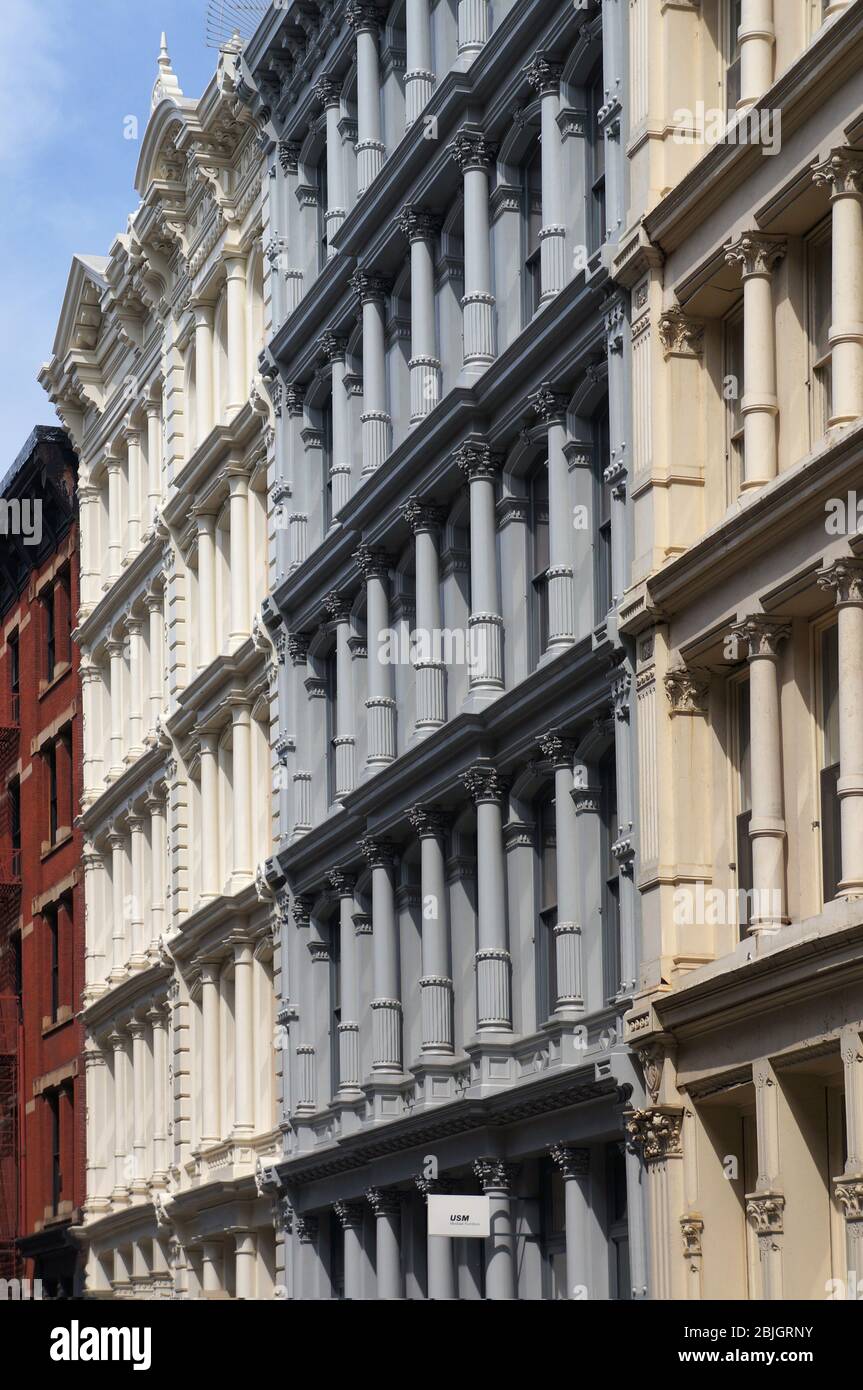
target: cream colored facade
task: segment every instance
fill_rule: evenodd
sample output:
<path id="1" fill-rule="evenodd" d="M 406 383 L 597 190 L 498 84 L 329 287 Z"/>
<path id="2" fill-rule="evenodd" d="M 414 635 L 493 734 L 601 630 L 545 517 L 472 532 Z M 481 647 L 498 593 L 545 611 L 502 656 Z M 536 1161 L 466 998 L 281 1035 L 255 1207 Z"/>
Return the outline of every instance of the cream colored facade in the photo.
<path id="1" fill-rule="evenodd" d="M 863 998 L 859 963 L 863 936 L 863 551 L 850 492 L 863 474 L 863 4 L 812 5 L 746 0 L 741 5 L 634 2 L 631 6 L 630 212 L 614 269 L 631 294 L 633 567 L 620 625 L 635 643 L 642 966 L 626 1036 L 642 1058 L 649 1104 L 630 1115 L 630 1139 L 643 1158 L 649 1199 L 652 1298 L 819 1299 L 839 1295 L 863 1269 Z M 698 106 L 720 108 L 733 121 L 721 143 L 697 138 Z M 759 143 L 741 141 L 744 121 Z"/>
<path id="2" fill-rule="evenodd" d="M 79 450 L 81 467 L 82 603 L 79 620 L 85 723 L 83 823 L 86 839 L 87 966 L 83 1016 L 87 1027 L 88 1193 L 81 1239 L 87 1245 L 87 1289 L 108 1296 L 271 1296 L 275 1272 L 275 1237 L 269 1200 L 260 1201 L 256 1172 L 276 1154 L 272 900 L 257 869 L 270 853 L 270 695 L 273 652 L 254 619 L 267 590 L 267 452 L 272 443 L 272 408 L 255 369 L 269 324 L 265 190 L 256 126 L 235 97 L 230 49 L 200 101 L 183 96 L 164 44 L 136 178 L 140 204 L 105 258 L 75 258 L 53 352 L 41 378 Z"/>

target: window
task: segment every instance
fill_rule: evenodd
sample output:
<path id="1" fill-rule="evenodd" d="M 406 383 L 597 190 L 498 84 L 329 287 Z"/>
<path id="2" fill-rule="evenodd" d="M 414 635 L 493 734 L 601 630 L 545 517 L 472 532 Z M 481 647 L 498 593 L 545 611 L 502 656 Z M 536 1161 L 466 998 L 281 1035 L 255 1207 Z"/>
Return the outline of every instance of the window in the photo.
<path id="1" fill-rule="evenodd" d="M 609 1272 L 610 1296 L 612 1300 L 629 1300 L 631 1296 L 628 1229 L 628 1198 L 626 1178 L 625 1148 L 619 1143 L 611 1143 L 606 1150 L 608 1209 L 608 1242 L 610 1266 Z"/>
<path id="2" fill-rule="evenodd" d="M 326 267 L 328 256 L 327 223 L 328 196 L 327 191 L 327 163 L 326 150 L 324 149 L 319 160 L 316 171 L 317 203 L 318 263 L 318 272 L 322 271 Z"/>
<path id="3" fill-rule="evenodd" d="M 534 665 L 538 662 L 547 647 L 549 632 L 548 568 L 549 564 L 549 496 L 547 460 L 543 458 L 533 471 L 529 480 L 530 529 L 530 570 L 532 577 L 533 598 L 530 633 Z"/>
<path id="4" fill-rule="evenodd" d="M 42 597 L 42 601 L 45 618 L 45 676 L 48 681 L 53 679 L 56 661 L 55 599 L 53 588 L 49 588 Z"/>
<path id="5" fill-rule="evenodd" d="M 19 637 L 16 632 L 10 636 L 8 640 L 9 666 L 9 677 L 11 697 L 11 717 L 13 726 L 20 722 L 20 658 Z"/>
<path id="6" fill-rule="evenodd" d="M 58 815 L 58 797 L 57 752 L 56 744 L 52 743 L 47 746 L 45 755 L 48 777 L 49 807 L 49 843 L 53 845 L 56 841 L 59 822 Z"/>
<path id="7" fill-rule="evenodd" d="M 529 322 L 539 308 L 542 289 L 541 284 L 541 252 L 540 233 L 542 222 L 542 194 L 541 149 L 540 142 L 536 138 L 530 155 L 523 166 L 522 175 L 523 244 L 524 250 L 524 297 L 523 310 L 525 323 Z"/>
<path id="8" fill-rule="evenodd" d="M 12 855 L 12 862 L 11 866 L 13 879 L 20 877 L 21 865 L 21 800 L 20 781 L 17 777 L 8 783 L 8 803 L 9 825 Z"/>
<path id="9" fill-rule="evenodd" d="M 752 813 L 751 802 L 750 698 L 749 678 L 733 686 L 733 697 L 735 704 L 735 756 L 737 776 L 736 853 L 737 882 L 741 939 L 746 936 L 749 920 L 751 897 L 753 886 L 753 872 L 750 827 Z"/>
<path id="10" fill-rule="evenodd" d="M 828 233 L 808 245 L 810 388 L 811 443 L 816 443 L 826 432 L 831 412 L 832 364 L 829 334 L 832 312 L 832 243 Z"/>
<path id="11" fill-rule="evenodd" d="M 599 249 L 605 241 L 606 219 L 605 196 L 605 139 L 604 132 L 599 123 L 599 113 L 604 104 L 604 93 L 601 63 L 590 83 L 588 94 L 589 125 L 591 136 L 589 147 L 589 180 L 590 198 L 588 210 L 588 228 L 589 248 L 591 253 Z"/>
<path id="12" fill-rule="evenodd" d="M 542 1295 L 546 1299 L 567 1299 L 565 1197 L 565 1177 L 550 1158 L 542 1157 L 538 1163 L 541 1229 L 541 1249 L 543 1261 Z"/>
<path id="13" fill-rule="evenodd" d="M 738 35 L 742 20 L 742 0 L 725 0 L 727 29 L 725 38 L 727 67 L 726 74 L 726 113 L 729 119 L 735 115 L 741 92 L 741 53 Z"/>
<path id="14" fill-rule="evenodd" d="M 840 806 L 837 788 L 840 770 L 838 689 L 839 682 L 838 625 L 834 623 L 820 634 L 820 702 L 821 708 L 820 811 L 823 901 L 827 902 L 836 897 L 841 879 L 841 849 Z"/>
<path id="15" fill-rule="evenodd" d="M 332 469 L 334 461 L 333 454 L 333 423 L 332 396 L 321 408 L 321 453 L 323 512 L 323 529 L 325 535 L 333 520 L 333 492 Z"/>
<path id="16" fill-rule="evenodd" d="M 43 919 L 46 929 L 49 964 L 49 1016 L 52 1022 L 57 1020 L 60 1004 L 60 951 L 59 928 L 59 913 L 56 904 L 43 909 Z"/>
<path id="17" fill-rule="evenodd" d="M 727 438 L 726 451 L 728 478 L 729 500 L 736 498 L 744 482 L 744 436 L 742 402 L 745 387 L 744 378 L 744 321 L 742 306 L 724 321 L 724 347 L 723 394 L 726 404 L 726 424 Z"/>
<path id="18" fill-rule="evenodd" d="M 336 771 L 337 755 L 334 741 L 337 735 L 338 673 L 337 654 L 335 646 L 325 660 L 326 714 L 327 759 L 328 779 L 328 804 L 332 804 L 336 796 L 337 786 Z"/>
<path id="19" fill-rule="evenodd" d="M 613 604 L 612 577 L 612 498 L 611 486 L 604 476 L 610 461 L 610 442 L 607 404 L 594 420 L 594 461 L 597 522 L 595 560 L 596 621 L 601 622 L 605 619 Z"/>
<path id="20" fill-rule="evenodd" d="M 340 1041 L 339 1026 L 342 1018 L 341 997 L 340 923 L 337 917 L 330 926 L 329 939 L 329 980 L 330 1002 L 330 1049 L 331 1095 L 335 1095 L 340 1085 Z"/>
<path id="21" fill-rule="evenodd" d="M 555 1007 L 557 996 L 556 958 L 554 931 L 557 921 L 556 820 L 554 793 L 550 791 L 537 806 L 537 842 L 539 878 L 537 934 L 536 939 L 537 1020 L 541 1022 L 550 1017 Z"/>
<path id="22" fill-rule="evenodd" d="M 613 853 L 613 847 L 619 838 L 615 750 L 611 749 L 604 756 L 599 767 L 601 792 L 600 798 L 603 878 L 601 886 L 602 894 L 602 954 L 604 998 L 606 1002 L 613 1001 L 620 994 L 621 983 L 620 940 L 619 865 Z"/>
<path id="23" fill-rule="evenodd" d="M 61 1142 L 60 1092 L 56 1091 L 46 1092 L 46 1098 L 49 1109 L 51 1137 L 51 1194 L 52 1212 L 54 1216 L 58 1214 L 62 1197 Z"/>

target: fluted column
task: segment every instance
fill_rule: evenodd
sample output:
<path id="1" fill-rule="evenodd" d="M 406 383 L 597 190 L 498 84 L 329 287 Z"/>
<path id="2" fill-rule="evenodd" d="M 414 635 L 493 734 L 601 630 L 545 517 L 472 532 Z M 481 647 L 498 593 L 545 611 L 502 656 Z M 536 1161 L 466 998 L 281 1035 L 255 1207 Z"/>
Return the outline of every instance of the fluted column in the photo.
<path id="1" fill-rule="evenodd" d="M 325 111 L 327 160 L 327 178 L 325 222 L 328 260 L 335 254 L 333 238 L 344 220 L 346 213 L 345 200 L 341 133 L 339 129 L 340 113 L 341 84 L 328 75 L 319 80 L 315 87 L 316 99 Z"/>
<path id="2" fill-rule="evenodd" d="M 449 148 L 463 175 L 464 197 L 464 254 L 465 292 L 462 299 L 463 313 L 464 369 L 474 374 L 483 372 L 496 356 L 495 300 L 491 290 L 491 268 L 489 214 L 489 179 L 494 149 L 479 131 L 461 130 Z"/>
<path id="3" fill-rule="evenodd" d="M 198 645 L 198 669 L 202 670 L 211 663 L 216 653 L 215 553 L 215 516 L 196 510 L 195 515 L 197 531 L 198 619 L 197 623 Z"/>
<path id="4" fill-rule="evenodd" d="M 371 0 L 348 0 L 345 15 L 346 21 L 356 35 L 358 138 L 356 145 L 358 196 L 362 196 L 383 168 L 387 151 L 381 137 L 381 91 L 379 49 L 379 33 L 384 14 Z"/>
<path id="5" fill-rule="evenodd" d="M 127 533 L 127 552 L 134 552 L 140 547 L 141 537 L 141 431 L 136 427 L 127 426 L 123 432 L 127 445 L 128 489 Z"/>
<path id="6" fill-rule="evenodd" d="M 330 887 L 339 899 L 339 929 L 341 972 L 341 1017 L 338 1027 L 339 1071 L 339 1093 L 358 1092 L 360 1080 L 359 1029 L 359 987 L 357 946 L 353 920 L 355 877 L 338 868 L 328 873 Z"/>
<path id="7" fill-rule="evenodd" d="M 218 783 L 219 776 L 218 761 L 218 735 L 211 732 L 204 732 L 199 735 L 200 761 L 201 857 L 201 898 L 210 898 L 218 895 L 223 877 L 223 867 L 220 862 L 219 806 Z"/>
<path id="8" fill-rule="evenodd" d="M 394 561 L 385 550 L 361 543 L 356 552 L 357 564 L 366 581 L 368 655 L 367 666 L 368 697 L 365 702 L 367 722 L 367 769 L 371 772 L 392 762 L 396 755 L 396 702 L 394 696 L 393 665 L 386 658 L 386 635 L 390 629 L 389 596 L 388 591 L 389 571 Z"/>
<path id="9" fill-rule="evenodd" d="M 235 1094 L 233 1134 L 237 1137 L 252 1135 L 255 1127 L 254 1093 L 255 1023 L 253 1012 L 253 947 L 245 937 L 236 937 L 233 944 L 234 964 L 234 1037 L 235 1041 L 234 1064 Z"/>
<path id="10" fill-rule="evenodd" d="M 144 918 L 143 905 L 144 883 L 144 821 L 142 815 L 130 814 L 127 819 L 130 841 L 131 879 L 131 891 L 127 913 L 131 938 L 131 954 L 129 962 L 131 969 L 143 969 L 147 963 L 144 939 Z"/>
<path id="11" fill-rule="evenodd" d="M 202 1046 L 200 1050 L 201 1064 L 202 1118 L 200 1143 L 202 1148 L 217 1143 L 221 1137 L 221 1090 L 220 1067 L 221 1046 L 220 1027 L 220 960 L 209 958 L 200 962 L 201 985 Z"/>
<path id="12" fill-rule="evenodd" d="M 229 421 L 247 401 L 249 376 L 246 359 L 246 262 L 241 255 L 226 258 L 227 369 L 228 373 L 228 398 L 225 412 Z"/>
<path id="13" fill-rule="evenodd" d="M 153 1005 L 146 1015 L 152 1031 L 153 1055 L 153 1145 L 151 1185 L 158 1188 L 167 1188 L 169 1163 L 168 1154 L 168 1015 L 162 1002 Z"/>
<path id="14" fill-rule="evenodd" d="M 565 452 L 567 399 L 564 395 L 553 392 L 546 381 L 530 399 L 535 413 L 547 429 L 549 508 L 549 567 L 547 573 L 549 619 L 548 653 L 555 654 L 572 645 L 575 639 L 572 552 L 573 529 L 569 485 L 569 466 Z"/>
<path id="15" fill-rule="evenodd" d="M 390 450 L 391 420 L 387 406 L 385 342 L 385 320 L 386 298 L 390 288 L 389 278 L 360 268 L 351 276 L 351 284 L 360 299 L 362 315 L 363 408 L 361 416 L 362 434 L 362 475 L 366 476 L 376 471 L 385 460 Z"/>
<path id="16" fill-rule="evenodd" d="M 830 427 L 844 425 L 858 419 L 863 412 L 863 156 L 860 152 L 841 148 L 832 151 L 828 159 L 816 166 L 813 172 L 815 182 L 829 189 L 832 208 L 832 296 L 829 338 L 831 349 L 831 394 Z"/>
<path id="17" fill-rule="evenodd" d="M 761 487 L 777 474 L 777 416 L 775 328 L 772 283 L 772 269 L 785 252 L 784 240 L 754 232 L 744 234 L 725 252 L 728 264 L 740 266 L 743 283 L 744 316 L 744 392 L 741 403 L 744 434 L 744 478 L 741 490 L 746 491 Z"/>
<path id="18" fill-rule="evenodd" d="M 477 1033 L 510 1031 L 512 1026 L 511 1001 L 511 958 L 508 946 L 506 884 L 502 829 L 502 806 L 505 785 L 495 768 L 476 763 L 462 776 L 462 780 L 476 807 L 477 829 L 477 940 L 476 963 L 477 1000 Z"/>
<path id="19" fill-rule="evenodd" d="M 146 1024 L 142 1019 L 132 1018 L 128 1026 L 132 1049 L 132 1066 L 133 1098 L 132 1111 L 133 1137 L 132 1141 L 133 1165 L 131 1192 L 133 1196 L 145 1196 L 147 1191 L 146 1154 L 146 1124 L 147 1116 L 146 1093 Z"/>
<path id="20" fill-rule="evenodd" d="M 498 1159 L 488 1158 L 475 1161 L 474 1171 L 490 1201 L 490 1233 L 486 1245 L 486 1299 L 491 1300 L 511 1300 L 517 1297 L 514 1238 L 514 1225 L 512 1212 L 513 1190 L 516 1170 L 513 1165 Z"/>
<path id="21" fill-rule="evenodd" d="M 749 831 L 752 849 L 754 910 L 750 915 L 750 934 L 779 929 L 785 917 L 786 907 L 784 853 L 786 836 L 782 779 L 782 737 L 778 664 L 779 647 L 790 631 L 786 626 L 762 615 L 753 615 L 732 628 L 733 633 L 748 644 L 750 716 L 751 818 Z"/>
<path id="22" fill-rule="evenodd" d="M 108 1039 L 113 1051 L 114 1105 L 114 1184 L 111 1196 L 112 1206 L 129 1204 L 129 1180 L 128 1161 L 129 1157 L 127 1119 L 128 1059 L 126 1049 L 126 1034 L 119 1028 L 114 1028 Z"/>
<path id="23" fill-rule="evenodd" d="M 401 1201 L 398 1191 L 371 1187 L 366 1194 L 375 1216 L 377 1293 L 378 1300 L 395 1300 L 404 1298 L 404 1286 L 401 1257 Z"/>
<path id="24" fill-rule="evenodd" d="M 446 719 L 446 673 L 439 646 L 442 631 L 441 622 L 439 547 L 441 528 L 445 519 L 444 509 L 413 495 L 404 506 L 402 514 L 413 532 L 415 549 L 416 627 L 428 655 L 419 656 L 414 662 L 416 677 L 416 709 L 415 736 L 422 737 L 444 724 Z"/>
<path id="25" fill-rule="evenodd" d="M 190 442 L 193 448 L 201 444 L 214 425 L 213 390 L 213 336 L 214 310 L 211 304 L 198 301 L 193 303 L 195 326 L 195 393 L 196 439 Z"/>
<path id="26" fill-rule="evenodd" d="M 149 688 L 148 701 L 149 709 L 147 724 L 150 735 L 154 736 L 158 726 L 162 710 L 164 663 L 164 614 L 163 609 L 164 599 L 162 594 L 151 592 L 145 596 L 145 604 L 148 611 L 149 631 L 149 663 L 148 682 Z"/>
<path id="27" fill-rule="evenodd" d="M 117 828 L 112 828 L 107 838 L 112 853 L 112 961 L 109 979 L 113 984 L 124 978 L 126 971 L 127 950 L 124 881 L 125 849 L 125 835 Z"/>
<path id="28" fill-rule="evenodd" d="M 248 639 L 251 627 L 249 604 L 248 504 L 249 480 L 246 472 L 230 470 L 228 474 L 230 497 L 230 643 L 232 651 Z"/>
<path id="29" fill-rule="evenodd" d="M 84 1007 L 105 992 L 109 964 L 105 954 L 107 942 L 106 930 L 109 907 L 105 899 L 105 868 L 102 854 L 90 839 L 84 839 L 81 857 L 84 877 L 84 904 L 90 904 L 90 913 L 99 913 L 96 924 L 91 920 L 88 926 L 85 956 L 85 986 L 83 1000 Z"/>
<path id="30" fill-rule="evenodd" d="M 422 969 L 420 984 L 423 1053 L 451 1053 L 453 1049 L 453 991 L 449 905 L 445 861 L 445 837 L 448 820 L 438 807 L 417 805 L 408 811 L 409 822 L 420 840 L 421 861 L 422 933 L 421 939 Z"/>
<path id="31" fill-rule="evenodd" d="M 111 727 L 111 765 L 108 776 L 115 778 L 120 775 L 123 769 L 123 742 L 124 695 L 123 688 L 124 660 L 124 644 L 122 640 L 112 639 L 105 643 L 105 649 L 110 661 L 111 684 L 110 699 Z"/>
<path id="32" fill-rule="evenodd" d="M 568 1015 L 584 1009 L 581 926 L 578 920 L 578 870 L 576 810 L 572 798 L 574 748 L 570 740 L 563 738 L 555 731 L 550 731 L 539 741 L 543 756 L 551 762 L 554 770 L 555 792 L 557 919 L 554 930 L 557 995 L 554 1007 L 555 1015 Z"/>
<path id="33" fill-rule="evenodd" d="M 550 1149 L 550 1155 L 564 1179 L 567 1298 L 579 1300 L 587 1297 L 591 1288 L 590 1245 L 591 1212 L 589 1184 L 590 1149 L 557 1144 Z"/>
<path id="34" fill-rule="evenodd" d="M 409 363 L 411 403 L 410 422 L 416 424 L 433 410 L 441 398 L 441 365 L 438 348 L 435 306 L 434 247 L 441 223 L 440 217 L 430 209 L 406 204 L 399 216 L 399 226 L 410 245 L 411 271 L 411 355 Z"/>
<path id="35" fill-rule="evenodd" d="M 167 848 L 165 803 L 162 794 L 154 792 L 145 803 L 150 815 L 150 848 L 151 856 L 150 879 L 150 895 L 149 953 L 154 954 L 159 940 L 165 935 L 165 889 Z"/>
<path id="36" fill-rule="evenodd" d="M 335 799 L 340 800 L 354 789 L 356 779 L 355 764 L 355 743 L 352 659 L 350 647 L 351 625 L 351 598 L 344 594 L 332 592 L 325 596 L 324 603 L 331 622 L 335 625 L 337 679 L 336 708 L 334 712 L 335 735 L 332 741 L 335 758 Z"/>
<path id="37" fill-rule="evenodd" d="M 498 572 L 495 488 L 500 462 L 486 443 L 471 441 L 460 446 L 456 452 L 456 460 L 468 480 L 470 503 L 471 612 L 468 620 L 470 679 L 470 695 L 481 701 L 492 699 L 503 690 L 503 633 Z"/>
<path id="38" fill-rule="evenodd" d="M 232 795 L 233 817 L 233 863 L 232 870 L 234 880 L 251 880 L 254 871 L 252 839 L 253 817 L 251 739 L 251 717 L 249 703 L 239 698 L 232 705 Z"/>
<path id="39" fill-rule="evenodd" d="M 148 465 L 147 486 L 147 507 L 145 519 L 146 527 L 150 527 L 156 518 L 162 495 L 162 466 L 161 445 L 162 435 L 161 400 L 148 399 L 145 405 L 147 424 L 147 461 Z"/>
<path id="40" fill-rule="evenodd" d="M 490 30 L 488 0 L 459 0 L 458 9 L 458 56 L 462 63 L 471 62 L 481 50 L 488 38 Z"/>
<path id="41" fill-rule="evenodd" d="M 842 876 L 837 895 L 845 898 L 863 895 L 863 558 L 848 556 L 839 559 L 818 573 L 819 584 L 834 593 L 837 607 L 838 645 L 838 692 L 840 773 L 837 786 L 840 810 Z"/>
<path id="42" fill-rule="evenodd" d="M 406 129 L 410 128 L 418 118 L 434 92 L 435 78 L 432 61 L 432 47 L 430 9 L 430 0 L 406 0 L 406 57 L 405 92 Z"/>
<path id="43" fill-rule="evenodd" d="M 446 1236 L 427 1234 L 427 1296 L 430 1301 L 448 1301 L 457 1299 L 457 1291 L 453 1253 L 453 1240 Z M 451 1189 L 449 1181 L 445 1178 L 429 1178 L 420 1175 L 414 1180 L 427 1205 L 429 1196 L 448 1193 Z"/>
<path id="44" fill-rule="evenodd" d="M 121 572 L 123 553 L 122 520 L 122 466 L 120 460 L 112 456 L 106 460 L 106 470 L 108 478 L 108 579 L 112 581 L 117 579 Z"/>
<path id="45" fill-rule="evenodd" d="M 349 404 L 345 386 L 346 360 L 346 339 L 331 333 L 325 333 L 320 340 L 320 353 L 331 366 L 332 442 L 332 457 L 330 461 L 330 477 L 332 522 L 346 504 L 351 496 L 351 477 L 350 444 L 351 426 Z"/>
<path id="46" fill-rule="evenodd" d="M 363 1256 L 362 1237 L 364 1214 L 364 1205 L 358 1201 L 339 1200 L 334 1205 L 333 1210 L 343 1230 L 344 1258 L 344 1295 L 346 1300 L 358 1300 L 363 1298 Z"/>
<path id="47" fill-rule="evenodd" d="M 400 989 L 399 948 L 394 893 L 395 846 L 388 840 L 369 837 L 359 841 L 359 846 L 372 870 L 373 976 L 374 997 L 371 1002 L 373 1022 L 373 1056 L 372 1071 L 376 1074 L 399 1074 L 402 1069 L 402 1046 L 401 1033 L 402 1007 Z"/>
<path id="48" fill-rule="evenodd" d="M 542 226 L 539 233 L 541 265 L 541 305 L 547 304 L 566 284 L 566 232 L 563 205 L 565 182 L 563 172 L 562 142 L 559 122 L 561 66 L 537 53 L 526 70 L 531 85 L 539 92 L 541 101 L 541 168 L 542 190 Z"/>
<path id="49" fill-rule="evenodd" d="M 741 110 L 755 104 L 773 83 L 775 32 L 773 10 L 773 0 L 741 0 L 741 22 L 738 32 L 740 51 L 740 96 L 736 109 Z"/>
<path id="50" fill-rule="evenodd" d="M 126 622 L 126 629 L 129 645 L 129 679 L 128 702 L 129 726 L 129 756 L 133 756 L 141 751 L 143 746 L 143 664 L 142 658 L 143 648 L 143 621 L 137 617 L 129 617 Z"/>

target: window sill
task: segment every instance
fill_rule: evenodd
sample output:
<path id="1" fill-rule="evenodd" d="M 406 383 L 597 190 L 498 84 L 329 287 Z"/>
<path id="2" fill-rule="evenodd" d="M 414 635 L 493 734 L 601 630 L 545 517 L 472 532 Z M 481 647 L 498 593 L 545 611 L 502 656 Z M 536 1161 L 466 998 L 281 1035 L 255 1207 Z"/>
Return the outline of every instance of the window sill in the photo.
<path id="1" fill-rule="evenodd" d="M 42 842 L 40 853 L 40 858 L 43 863 L 53 854 L 72 840 L 72 832 L 71 828 L 62 828 L 53 842 Z"/>
<path id="2" fill-rule="evenodd" d="M 72 1008 L 68 1005 L 63 1005 L 59 1008 L 57 1017 L 54 1020 L 47 1016 L 43 1017 L 41 1024 L 41 1030 L 43 1038 L 49 1036 L 58 1031 L 72 1021 L 74 1016 Z"/>
<path id="3" fill-rule="evenodd" d="M 72 669 L 71 662 L 58 662 L 55 667 L 54 673 L 50 679 L 41 679 L 39 685 L 38 698 L 41 700 L 55 688 Z"/>

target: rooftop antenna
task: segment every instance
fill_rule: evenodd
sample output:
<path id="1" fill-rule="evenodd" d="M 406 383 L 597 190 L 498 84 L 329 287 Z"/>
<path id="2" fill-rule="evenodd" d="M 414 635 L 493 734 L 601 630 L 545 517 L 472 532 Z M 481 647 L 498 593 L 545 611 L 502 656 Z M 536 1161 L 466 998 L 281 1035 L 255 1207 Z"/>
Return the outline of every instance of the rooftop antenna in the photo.
<path id="1" fill-rule="evenodd" d="M 243 44 L 251 38 L 263 17 L 272 7 L 271 0 L 208 0 L 206 22 L 206 43 L 210 48 L 221 49 L 239 38 Z"/>

